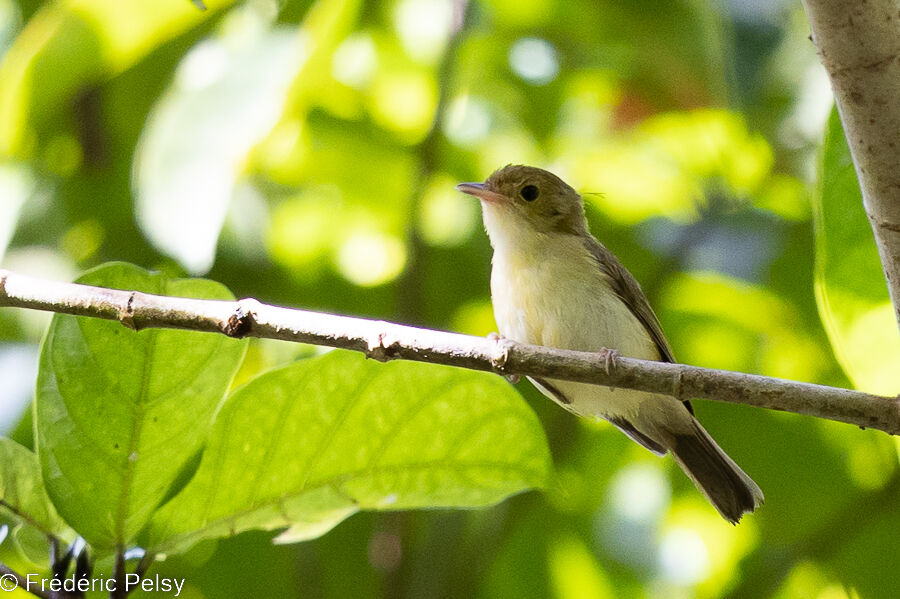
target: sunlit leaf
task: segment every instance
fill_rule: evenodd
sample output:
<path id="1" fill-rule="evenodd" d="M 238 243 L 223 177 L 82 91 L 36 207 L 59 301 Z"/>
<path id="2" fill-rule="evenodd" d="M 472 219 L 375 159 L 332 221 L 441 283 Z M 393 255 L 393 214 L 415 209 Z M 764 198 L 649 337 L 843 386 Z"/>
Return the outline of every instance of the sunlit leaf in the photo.
<path id="1" fill-rule="evenodd" d="M 549 569 L 556 597 L 562 598 L 575 597 L 582 599 L 612 599 L 616 594 L 608 578 L 598 564 L 593 553 L 585 543 L 573 535 L 557 539 L 550 548 Z"/>
<path id="2" fill-rule="evenodd" d="M 773 161 L 772 150 L 764 137 L 750 131 L 740 114 L 721 110 L 696 110 L 688 112 L 668 113 L 647 119 L 627 135 L 619 135 L 605 143 L 593 145 L 565 160 L 572 161 L 577 184 L 588 191 L 600 191 L 603 195 L 589 195 L 588 199 L 602 208 L 609 217 L 627 223 L 637 222 L 651 215 L 664 214 L 673 219 L 688 220 L 697 217 L 696 206 L 707 190 L 722 188 L 737 197 L 743 197 L 757 190 L 769 174 Z"/>
<path id="3" fill-rule="evenodd" d="M 360 0 L 317 0 L 307 11 L 300 30 L 309 53 L 301 68 L 295 72 L 288 96 L 287 106 L 279 122 L 268 137 L 260 146 L 255 157 L 270 178 L 283 183 L 296 183 L 303 180 L 297 174 L 298 164 L 308 158 L 307 138 L 305 131 L 308 112 L 322 89 L 329 89 L 331 60 L 338 45 L 350 32 L 357 19 L 361 4 Z"/>
<path id="4" fill-rule="evenodd" d="M 688 363 L 707 367 L 763 373 L 767 375 L 798 380 L 816 380 L 823 370 L 826 356 L 819 344 L 805 334 L 796 308 L 768 289 L 716 272 L 694 272 L 673 277 L 661 294 L 660 305 L 664 313 L 671 312 L 673 325 L 669 330 L 670 339 L 678 350 L 677 356 Z"/>
<path id="5" fill-rule="evenodd" d="M 473 507 L 493 504 L 513 493 L 546 484 L 550 467 L 549 451 L 539 421 L 513 389 L 498 377 L 432 365 L 399 362 L 381 365 L 356 354 L 332 352 L 324 356 L 303 361 L 261 376 L 234 393 L 223 406 L 198 470 L 191 482 L 153 517 L 145 545 L 153 551 L 178 552 L 204 538 L 225 536 L 249 529 L 289 528 L 279 539 L 285 543 L 319 536 L 358 510 L 390 510 L 423 507 Z"/>
<path id="6" fill-rule="evenodd" d="M 399 0 L 393 4 L 393 25 L 407 54 L 416 60 L 426 63 L 435 63 L 440 56 L 453 30 L 456 11 L 460 8 L 451 0 Z"/>
<path id="7" fill-rule="evenodd" d="M 288 87 L 303 60 L 304 51 L 300 39 L 292 28 L 265 30 L 250 7 L 230 16 L 231 26 L 224 28 L 221 36 L 205 41 L 193 48 L 180 65 L 173 84 L 156 106 L 143 133 L 139 150 L 135 157 L 136 189 L 136 211 L 139 224 L 154 244 L 196 275 L 206 272 L 213 264 L 218 237 L 244 160 L 251 149 L 279 119 Z"/>
<path id="8" fill-rule="evenodd" d="M 93 546 L 104 548 L 130 543 L 165 495 L 177 475 L 202 444 L 211 425 L 213 415 L 242 359 L 246 343 L 221 336 L 188 331 L 153 329 L 134 332 L 118 323 L 56 314 L 42 346 L 35 411 L 38 452 L 48 491 L 61 515 Z M 212 281 L 172 279 L 126 264 L 110 264 L 89 272 L 80 278 L 79 283 L 175 296 L 226 299 L 234 297 L 221 285 Z"/>
<path id="9" fill-rule="evenodd" d="M 23 524 L 16 528 L 12 535 L 12 539 L 15 543 L 17 549 L 21 556 L 37 568 L 46 569 L 50 567 L 49 557 L 50 549 L 50 542 L 47 536 L 38 529 L 34 527 Z M 67 534 L 68 540 L 72 541 L 75 537 L 75 532 L 68 528 Z"/>
<path id="10" fill-rule="evenodd" d="M 15 0 L 0 0 L 0 59 L 11 42 L 16 31 L 21 26 L 21 17 L 18 4 Z"/>
<path id="11" fill-rule="evenodd" d="M 0 198 L 4 198 L 0 205 L 0 261 L 2 258 L 15 230 L 20 211 L 25 202 L 34 191 L 35 181 L 30 169 L 23 165 L 3 162 L 0 166 Z"/>
<path id="12" fill-rule="evenodd" d="M 376 76 L 373 85 L 369 108 L 375 122 L 407 142 L 419 142 L 428 131 L 432 123 L 437 103 L 437 92 L 434 79 L 429 73 L 413 69 L 383 69 Z"/>
<path id="13" fill-rule="evenodd" d="M 455 181 L 445 173 L 436 176 L 429 183 L 419 203 L 419 212 L 417 216 L 417 223 L 420 234 L 425 241 L 432 245 L 450 247 L 460 245 L 468 240 L 476 229 L 480 221 L 477 201 L 461 200 L 454 188 Z"/>
<path id="14" fill-rule="evenodd" d="M 872 231 L 865 213 L 856 174 L 836 109 L 829 120 L 824 142 L 819 183 L 814 202 L 816 245 L 816 293 L 820 314 L 837 359 L 857 388 L 875 393 L 895 394 L 900 388 L 897 366 L 900 362 L 900 339 Z"/>
<path id="15" fill-rule="evenodd" d="M 832 575 L 828 574 L 821 568 L 808 561 L 804 561 L 796 565 L 785 578 L 778 593 L 774 595 L 775 599 L 793 599 L 800 596 L 833 597 L 837 599 L 843 599 L 847 597 L 846 593 L 836 585 Z"/>
<path id="16" fill-rule="evenodd" d="M 361 285 L 379 285 L 394 279 L 406 265 L 406 248 L 403 242 L 411 219 L 410 192 L 416 176 L 415 163 L 409 152 L 383 139 L 373 140 L 365 136 L 366 128 L 345 122 L 317 121 L 312 129 L 317 141 L 315 150 L 293 175 L 305 181 L 304 188 L 296 196 L 282 199 L 273 210 L 267 242 L 272 258 L 305 277 L 313 264 L 325 260 L 347 279 Z"/>
<path id="17" fill-rule="evenodd" d="M 22 157 L 30 154 L 36 132 L 45 120 L 54 115 L 68 98 L 84 86 L 119 74 L 161 44 L 208 18 L 209 12 L 201 12 L 185 1 L 136 0 L 125 2 L 117 0 L 61 0 L 43 6 L 17 38 L 0 64 L 0 156 L 14 155 Z M 215 10 L 231 4 L 234 0 L 209 0 L 210 7 Z"/>
<path id="18" fill-rule="evenodd" d="M 31 451 L 9 439 L 0 438 L 0 512 L 12 516 L 13 520 L 32 528 L 46 535 L 55 535 L 70 539 L 74 537 L 71 530 L 60 517 L 50 500 L 42 480 L 40 467 L 37 456 Z"/>
<path id="19" fill-rule="evenodd" d="M 667 577 L 676 579 L 693 574 L 698 575 L 699 588 L 707 591 L 709 596 L 714 596 L 716 591 L 726 586 L 734 575 L 736 563 L 757 545 L 758 531 L 755 520 L 749 519 L 739 527 L 730 526 L 707 509 L 703 501 L 694 494 L 673 505 L 663 526 L 661 553 L 669 555 L 660 555 L 664 570 L 675 566 L 675 571 L 666 572 Z M 700 555 L 693 555 L 695 550 Z"/>

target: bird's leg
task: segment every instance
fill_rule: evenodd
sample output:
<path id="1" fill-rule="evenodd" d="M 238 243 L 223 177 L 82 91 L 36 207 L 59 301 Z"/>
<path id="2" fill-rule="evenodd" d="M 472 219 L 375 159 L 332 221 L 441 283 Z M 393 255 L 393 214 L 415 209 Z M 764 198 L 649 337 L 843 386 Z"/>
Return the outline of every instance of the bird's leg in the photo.
<path id="1" fill-rule="evenodd" d="M 609 349 L 604 347 L 600 349 L 599 353 L 601 354 L 604 365 L 604 370 L 607 375 L 611 375 L 611 370 L 616 367 L 616 361 L 620 354 L 616 349 Z"/>
<path id="2" fill-rule="evenodd" d="M 488 340 L 498 343 L 504 342 L 506 338 L 496 332 L 492 332 L 487 335 Z M 514 374 L 504 375 L 504 378 L 512 384 L 518 383 L 520 379 L 520 375 Z"/>

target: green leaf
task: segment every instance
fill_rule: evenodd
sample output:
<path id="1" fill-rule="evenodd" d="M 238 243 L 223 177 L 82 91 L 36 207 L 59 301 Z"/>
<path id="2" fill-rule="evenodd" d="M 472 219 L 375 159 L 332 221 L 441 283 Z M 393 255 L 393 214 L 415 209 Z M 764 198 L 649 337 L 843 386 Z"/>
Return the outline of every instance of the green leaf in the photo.
<path id="1" fill-rule="evenodd" d="M 171 86 L 155 107 L 142 134 L 134 162 L 137 220 L 143 231 L 157 247 L 177 260 L 190 272 L 198 274 L 208 271 L 214 262 L 217 240 L 239 177 L 242 163 L 254 145 L 265 136 L 278 120 L 289 85 L 304 56 L 300 36 L 291 28 L 268 30 L 258 25 L 258 30 L 232 27 L 196 46 L 185 57 Z M 244 14 L 253 15 L 253 7 L 244 7 Z M 197 78 L 205 78 L 204 85 L 198 85 Z"/>
<path id="2" fill-rule="evenodd" d="M 41 351 L 35 411 L 38 453 L 50 496 L 65 519 L 96 549 L 130 544 L 160 502 L 186 462 L 197 452 L 211 428 L 213 415 L 226 392 L 244 354 L 246 343 L 219 335 L 187 331 L 152 329 L 134 332 L 115 322 L 55 314 Z M 79 283 L 182 297 L 229 299 L 234 297 L 220 284 L 205 280 L 171 280 L 129 264 L 115 263 L 96 268 L 79 279 Z"/>
<path id="3" fill-rule="evenodd" d="M 47 536 L 34 527 L 22 524 L 15 528 L 11 536 L 21 557 L 37 569 L 47 570 L 51 568 L 50 559 L 50 543 Z M 74 539 L 75 533 L 69 529 L 71 539 Z"/>
<path id="4" fill-rule="evenodd" d="M 195 477 L 176 497 L 157 512 L 149 525 L 149 537 L 142 545 L 152 552 L 181 552 L 200 539 L 225 536 L 249 529 L 290 528 L 277 540 L 287 542 L 317 537 L 356 511 L 437 507 L 472 507 L 490 505 L 526 488 L 545 486 L 552 465 L 540 422 L 515 391 L 499 377 L 427 364 L 400 362 L 380 365 L 355 354 L 336 351 L 262 375 L 234 393 L 223 406 Z"/>
<path id="5" fill-rule="evenodd" d="M 837 358 L 854 385 L 859 389 L 874 393 L 894 394 L 900 386 L 896 366 L 900 361 L 900 338 L 872 231 L 865 213 L 857 177 L 837 112 L 833 110 L 827 126 L 822 156 L 820 179 L 814 206 L 816 245 L 816 295 L 821 317 Z"/>
<path id="6" fill-rule="evenodd" d="M 36 529 L 45 535 L 54 535 L 64 538 L 72 538 L 71 530 L 57 513 L 48 496 L 41 477 L 40 467 L 37 456 L 26 448 L 7 438 L 0 438 L 0 512 L 6 512 L 12 516 L 13 520 Z"/>

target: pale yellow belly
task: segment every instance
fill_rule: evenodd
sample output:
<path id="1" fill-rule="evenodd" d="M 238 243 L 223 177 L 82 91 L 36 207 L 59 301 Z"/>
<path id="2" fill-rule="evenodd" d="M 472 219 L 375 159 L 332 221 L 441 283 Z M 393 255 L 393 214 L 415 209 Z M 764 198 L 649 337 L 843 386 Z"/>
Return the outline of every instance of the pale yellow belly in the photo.
<path id="1" fill-rule="evenodd" d="M 526 268 L 495 260 L 492 276 L 492 296 L 496 321 L 501 335 L 512 340 L 546 346 L 585 351 L 598 351 L 604 348 L 615 349 L 623 356 L 659 360 L 658 350 L 642 324 L 610 288 L 599 269 L 590 262 L 581 265 L 544 262 Z M 566 408 L 582 416 L 613 418 L 621 416 L 633 421 L 640 410 L 649 413 L 665 410 L 672 398 L 641 392 L 553 380 L 553 384 L 572 402 Z"/>
<path id="2" fill-rule="evenodd" d="M 645 359 L 660 359 L 656 346 L 640 321 L 613 291 L 598 268 L 590 263 L 582 265 L 543 263 L 527 268 L 517 268 L 500 261 L 495 261 L 491 282 L 494 311 L 500 334 L 512 340 L 554 347 L 587 351 L 597 351 L 604 347 L 614 349 L 627 356 Z"/>

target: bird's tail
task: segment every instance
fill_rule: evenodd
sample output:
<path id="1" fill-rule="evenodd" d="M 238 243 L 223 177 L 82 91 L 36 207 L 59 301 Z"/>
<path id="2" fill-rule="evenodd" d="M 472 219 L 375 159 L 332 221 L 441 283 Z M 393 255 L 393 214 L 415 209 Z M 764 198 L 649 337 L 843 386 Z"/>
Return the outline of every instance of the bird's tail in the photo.
<path id="1" fill-rule="evenodd" d="M 677 463 L 723 517 L 735 525 L 744 513 L 750 512 L 763 503 L 764 497 L 760 488 L 716 443 L 695 418 L 691 417 L 695 429 L 687 434 L 676 435 L 670 449 Z"/>

